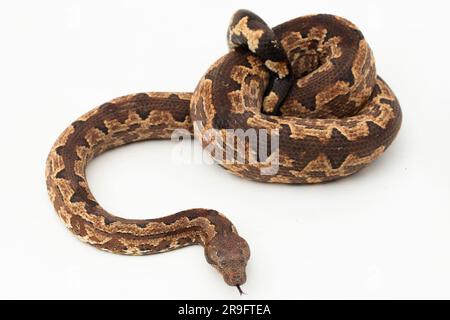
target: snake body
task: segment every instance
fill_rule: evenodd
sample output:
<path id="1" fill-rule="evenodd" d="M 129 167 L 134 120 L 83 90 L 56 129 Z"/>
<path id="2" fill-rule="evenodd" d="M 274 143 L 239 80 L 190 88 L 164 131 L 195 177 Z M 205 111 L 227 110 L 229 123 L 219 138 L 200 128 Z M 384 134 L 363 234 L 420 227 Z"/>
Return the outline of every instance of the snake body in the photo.
<path id="1" fill-rule="evenodd" d="M 88 187 L 85 171 L 88 161 L 107 150 L 137 141 L 157 139 L 169 139 L 176 130 L 184 130 L 195 136 L 205 148 L 211 145 L 215 147 L 211 155 L 220 165 L 238 176 L 257 181 L 276 183 L 316 183 L 334 180 L 355 173 L 380 156 L 393 141 L 401 125 L 401 111 L 397 99 L 386 83 L 377 76 L 372 52 L 358 28 L 345 19 L 330 15 L 314 15 L 297 18 L 271 29 L 257 16 L 249 11 L 241 10 L 234 15 L 228 31 L 230 52 L 213 64 L 202 78 L 193 93 L 137 93 L 114 99 L 90 111 L 71 124 L 58 138 L 51 150 L 46 163 L 46 173 L 48 192 L 57 212 L 68 228 L 82 240 L 105 251 L 130 255 L 144 255 L 168 251 L 193 244 L 203 244 L 207 261 L 222 274 L 226 283 L 239 288 L 246 280 L 245 268 L 250 257 L 249 246 L 226 217 L 214 210 L 202 209 L 191 209 L 157 219 L 137 220 L 121 218 L 105 211 L 95 199 Z M 261 156 L 245 136 L 238 136 L 231 142 L 223 139 L 230 129 L 263 131 L 267 137 L 277 137 L 277 172 L 270 174 L 261 174 L 261 170 L 274 161 L 270 154 Z M 231 152 L 235 158 L 245 153 L 247 161 L 229 161 L 223 157 L 223 152 Z"/>

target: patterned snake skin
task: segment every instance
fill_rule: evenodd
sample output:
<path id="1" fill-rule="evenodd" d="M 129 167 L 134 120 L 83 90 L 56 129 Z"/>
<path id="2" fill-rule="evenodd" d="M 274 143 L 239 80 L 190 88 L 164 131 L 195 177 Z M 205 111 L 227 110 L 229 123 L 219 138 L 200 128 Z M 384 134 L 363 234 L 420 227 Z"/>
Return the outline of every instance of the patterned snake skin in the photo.
<path id="1" fill-rule="evenodd" d="M 204 245 L 206 260 L 222 274 L 226 283 L 239 288 L 246 280 L 245 270 L 250 253 L 247 242 L 239 236 L 233 224 L 216 210 L 192 209 L 161 218 L 144 220 L 123 219 L 106 212 L 97 202 L 89 189 L 85 172 L 86 166 L 91 159 L 108 150 L 131 142 L 154 139 L 169 139 L 175 130 L 182 129 L 194 134 L 205 148 L 215 146 L 211 156 L 222 166 L 238 176 L 258 181 L 276 183 L 316 183 L 333 180 L 353 174 L 379 157 L 393 141 L 401 125 L 401 111 L 396 97 L 384 81 L 377 76 L 372 52 L 360 31 L 350 21 L 331 15 L 314 15 L 297 18 L 271 29 L 257 15 L 242 9 L 233 16 L 228 32 L 230 52 L 213 64 L 200 81 L 194 93 L 138 93 L 115 99 L 90 111 L 69 126 L 56 141 L 48 157 L 46 171 L 48 192 L 56 210 L 68 228 L 82 240 L 105 251 L 130 255 L 144 255 L 163 252 L 194 244 Z M 277 153 L 261 155 L 245 136 L 227 142 L 223 139 L 230 129 L 263 131 L 266 138 L 275 137 L 278 144 Z M 229 161 L 222 156 L 226 152 L 231 152 L 234 160 L 245 153 L 246 161 Z M 261 174 L 262 170 L 275 162 L 278 170 L 271 174 Z"/>

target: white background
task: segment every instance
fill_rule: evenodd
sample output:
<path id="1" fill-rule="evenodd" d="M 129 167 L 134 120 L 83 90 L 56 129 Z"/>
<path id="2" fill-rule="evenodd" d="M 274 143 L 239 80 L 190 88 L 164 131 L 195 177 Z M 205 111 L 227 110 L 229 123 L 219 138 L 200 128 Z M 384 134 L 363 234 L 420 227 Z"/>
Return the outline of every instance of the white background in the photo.
<path id="1" fill-rule="evenodd" d="M 94 160 L 88 169 L 89 182 L 97 199 L 109 211 L 127 218 L 156 217 L 194 207 L 214 208 L 226 214 L 248 241 L 252 250 L 244 299 L 273 298 L 450 298 L 450 197 L 449 150 L 450 92 L 449 43 L 450 27 L 447 1 L 261 1 L 53 1 L 3 1 L 0 6 L 1 173 L 0 178 L 0 298 L 159 298 L 239 298 L 236 289 L 225 285 L 218 273 L 206 263 L 201 247 L 191 247 L 169 253 L 144 257 L 127 257 L 104 253 L 82 243 L 68 232 L 54 212 L 45 188 L 44 167 L 48 151 L 60 132 L 76 118 L 93 107 L 120 95 L 143 91 L 191 91 L 210 64 L 227 51 L 225 33 L 232 12 L 243 7 L 253 10 L 273 25 L 310 13 L 332 13 L 346 17 L 361 28 L 375 53 L 379 73 L 392 87 L 403 105 L 404 121 L 399 136 L 385 155 L 368 168 L 353 177 L 329 184 L 306 186 L 269 185 L 242 180 L 216 166 L 175 164 L 172 155 L 174 144 L 167 142 L 145 142 L 114 150 Z"/>

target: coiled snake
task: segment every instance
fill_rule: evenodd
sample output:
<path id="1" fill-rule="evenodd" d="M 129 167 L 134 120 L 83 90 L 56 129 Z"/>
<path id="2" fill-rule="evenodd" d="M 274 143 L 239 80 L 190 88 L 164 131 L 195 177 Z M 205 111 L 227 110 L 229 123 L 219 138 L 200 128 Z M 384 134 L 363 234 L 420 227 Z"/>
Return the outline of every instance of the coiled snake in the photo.
<path id="1" fill-rule="evenodd" d="M 401 111 L 396 97 L 384 81 L 377 76 L 372 52 L 362 34 L 355 25 L 340 17 L 329 15 L 314 15 L 297 18 L 271 29 L 257 15 L 241 9 L 233 17 L 228 32 L 230 52 L 215 62 L 201 79 L 193 93 L 139 93 L 117 98 L 90 111 L 71 124 L 59 137 L 50 152 L 46 165 L 46 173 L 48 192 L 56 210 L 68 228 L 82 240 L 105 251 L 130 255 L 144 255 L 168 251 L 193 244 L 203 244 L 207 261 L 219 270 L 227 284 L 238 287 L 246 281 L 245 267 L 250 256 L 249 246 L 226 217 L 214 210 L 192 209 L 157 219 L 137 220 L 120 218 L 105 211 L 97 202 L 89 189 L 85 173 L 86 166 L 92 158 L 112 148 L 137 141 L 153 139 L 169 139 L 175 130 L 183 129 L 195 134 L 205 148 L 215 146 L 211 156 L 222 166 L 236 175 L 258 181 L 274 183 L 316 183 L 333 180 L 353 174 L 380 156 L 393 141 L 401 125 Z M 220 139 L 230 130 L 253 130 L 264 133 L 266 144 L 277 142 L 276 152 L 261 154 L 258 148 L 264 143 L 250 144 L 247 136 L 236 136 L 232 141 Z M 233 155 L 231 160 L 246 156 L 244 161 L 223 160 L 224 151 Z M 263 174 L 261 170 L 277 163 L 276 171 Z M 277 139 L 268 141 L 269 136 Z"/>

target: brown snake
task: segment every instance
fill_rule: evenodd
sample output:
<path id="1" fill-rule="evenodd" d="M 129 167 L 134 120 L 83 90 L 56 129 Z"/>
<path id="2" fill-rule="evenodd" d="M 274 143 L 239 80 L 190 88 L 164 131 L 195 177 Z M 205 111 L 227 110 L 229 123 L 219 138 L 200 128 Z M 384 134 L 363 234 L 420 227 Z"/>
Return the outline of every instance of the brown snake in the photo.
<path id="1" fill-rule="evenodd" d="M 228 33 L 231 51 L 213 64 L 200 81 L 193 93 L 140 93 L 117 98 L 90 111 L 71 124 L 59 137 L 50 152 L 46 165 L 46 173 L 48 192 L 56 210 L 68 228 L 82 240 L 105 251 L 130 255 L 144 255 L 168 251 L 193 244 L 203 244 L 207 261 L 219 270 L 227 284 L 238 287 L 246 281 L 245 268 L 251 253 L 246 241 L 239 236 L 234 226 L 226 217 L 214 210 L 192 209 L 157 219 L 137 220 L 120 218 L 105 211 L 97 202 L 89 189 L 85 172 L 86 166 L 91 159 L 110 149 L 137 141 L 156 139 L 169 139 L 176 129 L 183 129 L 196 136 L 205 148 L 215 146 L 211 155 L 220 165 L 239 176 L 262 182 L 299 184 L 329 181 L 353 174 L 379 157 L 393 141 L 401 125 L 401 111 L 396 97 L 384 81 L 377 76 L 372 52 L 360 31 L 350 21 L 331 15 L 314 15 L 297 18 L 271 29 L 257 15 L 241 9 L 233 17 Z M 274 153 L 261 155 L 258 149 L 263 142 L 253 146 L 245 136 L 235 136 L 231 141 L 224 139 L 230 130 L 264 132 L 265 141 L 275 136 L 278 147 Z M 275 162 L 277 171 L 262 175 L 262 170 Z M 232 160 L 245 156 L 246 161 L 231 161 L 223 158 L 226 151 L 233 155 Z"/>

